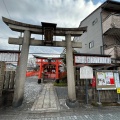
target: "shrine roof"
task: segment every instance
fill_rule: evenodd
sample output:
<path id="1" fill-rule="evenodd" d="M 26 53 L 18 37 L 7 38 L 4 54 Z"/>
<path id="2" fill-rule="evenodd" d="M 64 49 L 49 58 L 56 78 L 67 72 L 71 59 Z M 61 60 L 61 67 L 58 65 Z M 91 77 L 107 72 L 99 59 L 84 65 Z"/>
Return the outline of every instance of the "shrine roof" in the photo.
<path id="1" fill-rule="evenodd" d="M 48 59 L 63 59 L 63 57 L 57 57 L 56 56 L 50 57 L 52 56 L 47 57 L 43 56 L 33 55 L 35 58 Z"/>

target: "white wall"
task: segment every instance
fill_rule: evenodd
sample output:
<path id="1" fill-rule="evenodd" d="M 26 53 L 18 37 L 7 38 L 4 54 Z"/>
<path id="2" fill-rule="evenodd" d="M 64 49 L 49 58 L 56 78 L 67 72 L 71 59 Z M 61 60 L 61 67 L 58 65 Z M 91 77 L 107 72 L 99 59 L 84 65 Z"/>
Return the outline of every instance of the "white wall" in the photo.
<path id="1" fill-rule="evenodd" d="M 100 46 L 102 46 L 102 32 L 101 28 L 102 30 L 101 26 L 102 28 L 101 23 L 101 18 L 100 14 L 101 12 L 101 8 L 98 9 L 89 16 L 81 23 L 80 27 L 88 26 L 87 31 L 88 32 L 85 32 L 80 38 L 76 38 L 74 39 L 79 39 L 80 42 L 82 42 L 82 48 L 80 49 L 75 49 L 78 51 L 82 53 L 90 53 L 97 54 L 101 54 Z M 89 43 L 92 41 L 94 41 L 94 46 L 93 48 L 89 48 Z M 93 21 L 96 21 L 96 24 L 93 25 Z"/>

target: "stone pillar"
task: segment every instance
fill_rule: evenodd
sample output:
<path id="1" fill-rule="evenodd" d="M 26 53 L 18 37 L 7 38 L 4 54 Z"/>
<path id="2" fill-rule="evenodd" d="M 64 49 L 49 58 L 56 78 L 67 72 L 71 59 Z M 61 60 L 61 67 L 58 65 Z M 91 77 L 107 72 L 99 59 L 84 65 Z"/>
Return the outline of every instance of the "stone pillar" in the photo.
<path id="1" fill-rule="evenodd" d="M 65 36 L 66 44 L 66 57 L 67 71 L 67 76 L 68 90 L 68 96 L 71 101 L 75 101 L 76 100 L 76 96 L 75 83 L 74 73 L 73 62 L 73 53 L 72 48 L 71 35 L 69 34 Z"/>
<path id="2" fill-rule="evenodd" d="M 14 92 L 13 107 L 17 107 L 21 105 L 23 101 L 24 93 L 24 86 L 26 78 L 27 63 L 28 59 L 29 48 L 30 36 L 30 31 L 24 31 L 24 38 L 21 51 L 20 59 L 18 69 L 16 73 L 16 75 L 15 88 Z"/>

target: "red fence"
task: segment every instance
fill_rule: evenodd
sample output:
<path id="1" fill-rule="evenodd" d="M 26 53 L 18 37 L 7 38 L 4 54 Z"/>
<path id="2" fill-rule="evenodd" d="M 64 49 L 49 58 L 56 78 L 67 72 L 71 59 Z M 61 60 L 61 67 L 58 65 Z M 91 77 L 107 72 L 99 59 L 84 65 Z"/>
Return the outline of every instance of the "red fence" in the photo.
<path id="1" fill-rule="evenodd" d="M 30 72 L 26 72 L 26 77 L 34 76 L 38 76 L 39 71 L 28 71 Z"/>
<path id="2" fill-rule="evenodd" d="M 65 71 L 66 72 L 62 72 L 59 74 L 59 78 L 62 79 L 66 77 L 67 76 L 67 72 Z"/>
<path id="3" fill-rule="evenodd" d="M 34 76 L 38 76 L 39 72 L 40 71 L 29 71 L 27 72 L 26 73 L 26 77 Z M 61 79 L 65 77 L 66 77 L 67 73 L 66 72 L 63 72 L 59 73 L 59 79 Z M 43 77 L 48 78 L 52 78 L 53 79 L 54 78 L 55 79 L 56 74 L 54 73 L 55 74 L 50 74 L 48 73 L 46 77 L 46 75 Z"/>

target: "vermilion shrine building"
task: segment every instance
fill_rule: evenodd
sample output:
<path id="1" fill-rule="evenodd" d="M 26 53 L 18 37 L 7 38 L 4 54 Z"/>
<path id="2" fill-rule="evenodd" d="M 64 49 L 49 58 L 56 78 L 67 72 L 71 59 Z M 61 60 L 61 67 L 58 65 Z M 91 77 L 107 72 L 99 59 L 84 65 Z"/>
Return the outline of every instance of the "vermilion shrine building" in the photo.
<path id="1" fill-rule="evenodd" d="M 34 56 L 36 59 L 36 63 L 39 67 L 38 76 L 38 83 L 41 83 L 41 79 L 44 78 L 49 79 L 53 79 L 58 80 L 60 76 L 60 69 L 59 68 L 61 67 L 62 63 L 62 58 L 56 57 L 58 58 L 51 58 L 53 57 L 48 58 L 46 57 Z"/>

